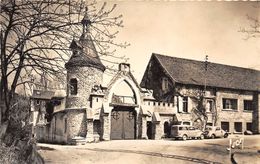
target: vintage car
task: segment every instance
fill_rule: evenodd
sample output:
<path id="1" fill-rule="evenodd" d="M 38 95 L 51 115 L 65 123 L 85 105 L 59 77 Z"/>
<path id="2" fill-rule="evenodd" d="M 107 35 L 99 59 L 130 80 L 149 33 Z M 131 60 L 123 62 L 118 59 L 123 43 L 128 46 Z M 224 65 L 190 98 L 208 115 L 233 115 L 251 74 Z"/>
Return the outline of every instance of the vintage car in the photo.
<path id="1" fill-rule="evenodd" d="M 213 139 L 218 137 L 220 138 L 224 138 L 222 137 L 226 138 L 228 137 L 228 133 L 221 128 L 222 127 L 216 126 L 207 126 L 205 129 L 204 133 L 206 138 L 211 138 Z"/>
<path id="2" fill-rule="evenodd" d="M 203 131 L 202 131 L 198 129 L 193 126 L 187 125 L 173 125 L 171 128 L 171 137 L 177 139 L 181 138 L 181 139 L 185 140 L 184 141 L 188 139 L 193 138 L 198 139 L 196 138 L 203 139 L 204 139 L 204 136 Z"/>

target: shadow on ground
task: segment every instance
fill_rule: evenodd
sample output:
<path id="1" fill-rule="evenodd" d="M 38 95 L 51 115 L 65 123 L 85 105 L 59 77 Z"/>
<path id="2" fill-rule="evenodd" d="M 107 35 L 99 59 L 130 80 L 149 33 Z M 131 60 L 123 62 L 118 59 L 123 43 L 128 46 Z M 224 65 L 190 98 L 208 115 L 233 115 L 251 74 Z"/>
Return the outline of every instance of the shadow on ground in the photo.
<path id="1" fill-rule="evenodd" d="M 39 150 L 43 150 L 54 151 L 56 149 L 44 146 L 38 146 L 37 149 Z"/>
<path id="2" fill-rule="evenodd" d="M 94 149 L 88 148 L 83 148 L 86 150 L 100 152 L 113 152 L 128 153 L 137 154 L 153 156 L 167 158 L 171 158 L 180 160 L 193 162 L 203 164 L 221 164 L 218 162 L 216 162 L 202 159 L 190 157 L 183 156 L 170 154 L 166 154 L 154 152 L 139 151 L 131 150 L 124 150 L 120 149 L 116 150 L 110 149 L 106 149 L 92 148 Z"/>

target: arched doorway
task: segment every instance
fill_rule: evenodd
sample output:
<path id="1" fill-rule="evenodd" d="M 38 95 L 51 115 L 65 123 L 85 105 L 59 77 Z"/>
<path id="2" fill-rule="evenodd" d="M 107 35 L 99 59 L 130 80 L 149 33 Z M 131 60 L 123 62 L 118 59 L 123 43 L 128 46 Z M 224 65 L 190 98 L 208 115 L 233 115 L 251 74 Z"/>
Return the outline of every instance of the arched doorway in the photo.
<path id="1" fill-rule="evenodd" d="M 111 128 L 110 139 L 114 140 L 127 139 L 136 139 L 137 128 L 136 128 L 137 113 L 135 109 L 137 105 L 136 95 L 131 86 L 127 81 L 123 80 L 117 86 L 115 90 L 113 90 L 110 106 L 113 106 L 110 117 L 111 119 Z"/>

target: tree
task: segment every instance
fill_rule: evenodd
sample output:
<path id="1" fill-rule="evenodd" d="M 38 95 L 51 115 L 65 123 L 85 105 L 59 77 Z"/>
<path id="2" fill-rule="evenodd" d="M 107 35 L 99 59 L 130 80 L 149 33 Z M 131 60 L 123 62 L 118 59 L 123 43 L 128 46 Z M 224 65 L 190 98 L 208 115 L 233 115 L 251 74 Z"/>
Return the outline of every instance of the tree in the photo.
<path id="1" fill-rule="evenodd" d="M 118 33 L 117 28 L 122 27 L 122 15 L 116 16 L 110 16 L 116 7 L 116 5 L 108 9 L 106 2 L 98 9 L 96 7 L 97 3 L 94 1 L 87 4 L 82 0 L 1 0 L 1 14 L 0 18 L 1 30 L 0 36 L 1 44 L 1 60 L 0 64 L 1 72 L 0 94 L 1 114 L 1 125 L 5 125 L 0 128 L 2 134 L 1 138 L 7 137 L 6 132 L 12 127 L 10 121 L 11 111 L 16 89 L 20 86 L 28 87 L 32 80 L 32 76 L 41 76 L 43 72 L 48 78 L 59 79 L 59 75 L 64 74 L 64 64 L 69 58 L 71 54 L 69 45 L 73 38 L 78 38 L 82 32 L 82 18 L 88 17 L 87 22 L 91 32 L 91 36 L 98 52 L 101 58 L 108 68 L 108 70 L 112 70 L 110 65 L 116 63 L 115 61 L 124 59 L 124 56 L 117 56 L 115 53 L 115 47 L 126 47 L 128 43 L 115 43 L 115 38 Z M 16 142 L 13 140 L 10 144 Z"/>
<path id="2" fill-rule="evenodd" d="M 245 35 L 245 40 L 252 38 L 260 38 L 260 20 L 254 17 L 247 15 L 247 20 L 249 21 L 249 25 L 248 27 L 244 27 L 240 29 L 240 32 L 244 33 L 246 36 Z"/>
<path id="3" fill-rule="evenodd" d="M 248 26 L 240 27 L 239 33 L 240 32 L 241 32 L 245 34 L 246 36 L 245 35 L 245 40 L 247 40 L 251 38 L 260 38 L 260 23 L 259 16 L 254 16 L 246 15 L 246 17 L 248 21 L 249 25 Z M 254 3 L 253 4 L 252 8 L 260 10 L 260 4 L 258 1 Z M 258 13 L 259 15 L 259 10 Z"/>
<path id="4" fill-rule="evenodd" d="M 175 88 L 175 93 L 182 96 L 182 97 L 186 97 L 186 96 L 190 97 L 192 101 L 193 101 L 195 106 L 194 105 L 191 112 L 192 114 L 192 120 L 194 124 L 196 124 L 195 126 L 201 129 L 204 129 L 206 125 L 208 120 L 208 116 L 206 112 L 205 94 L 205 90 L 200 87 L 196 88 L 194 88 L 186 89 L 185 93 L 182 93 L 181 95 L 181 88 Z"/>

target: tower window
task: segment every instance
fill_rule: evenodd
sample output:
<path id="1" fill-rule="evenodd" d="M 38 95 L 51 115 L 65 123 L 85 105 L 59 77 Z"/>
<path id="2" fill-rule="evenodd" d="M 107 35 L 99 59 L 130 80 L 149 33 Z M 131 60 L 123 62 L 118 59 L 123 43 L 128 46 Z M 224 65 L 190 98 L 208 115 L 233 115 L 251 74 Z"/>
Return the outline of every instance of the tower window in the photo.
<path id="1" fill-rule="evenodd" d="M 70 80 L 70 91 L 71 95 L 77 95 L 77 91 L 78 87 L 77 88 L 78 83 L 77 85 L 77 79 L 74 78 Z"/>

